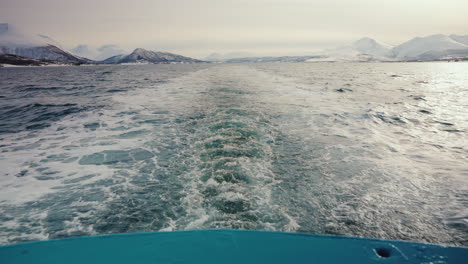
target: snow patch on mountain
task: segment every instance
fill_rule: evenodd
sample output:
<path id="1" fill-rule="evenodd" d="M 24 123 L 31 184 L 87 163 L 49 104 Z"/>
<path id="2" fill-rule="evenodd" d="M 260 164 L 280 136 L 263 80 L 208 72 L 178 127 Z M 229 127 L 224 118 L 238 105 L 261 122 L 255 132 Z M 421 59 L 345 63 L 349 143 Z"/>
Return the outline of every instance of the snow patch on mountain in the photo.
<path id="1" fill-rule="evenodd" d="M 455 40 L 447 35 L 438 34 L 425 37 L 417 37 L 412 39 L 393 48 L 392 51 L 395 57 L 400 60 L 420 59 L 421 55 L 425 59 L 439 59 L 439 54 L 444 54 L 448 55 L 454 52 L 458 53 L 459 52 L 468 49 L 468 46 Z M 429 56 L 432 52 L 433 56 Z"/>

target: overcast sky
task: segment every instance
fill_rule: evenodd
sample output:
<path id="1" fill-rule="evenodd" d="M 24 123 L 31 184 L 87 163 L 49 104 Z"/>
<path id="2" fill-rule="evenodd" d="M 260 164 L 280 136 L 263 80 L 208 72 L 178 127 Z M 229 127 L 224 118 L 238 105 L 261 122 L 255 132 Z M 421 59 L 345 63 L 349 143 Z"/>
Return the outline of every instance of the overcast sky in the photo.
<path id="1" fill-rule="evenodd" d="M 81 44 L 96 46 L 107 44 L 116 44 L 128 50 L 138 47 L 175 52 L 196 57 L 203 57 L 212 52 L 246 51 L 264 55 L 272 54 L 285 55 L 301 54 L 352 41 L 365 36 L 371 37 L 391 44 L 398 44 L 413 37 L 440 33 L 468 35 L 468 0 L 273 0 L 73 0 L 0 0 L 0 22 L 11 23 L 29 32 L 45 34 L 57 40 L 67 47 L 71 47 Z"/>

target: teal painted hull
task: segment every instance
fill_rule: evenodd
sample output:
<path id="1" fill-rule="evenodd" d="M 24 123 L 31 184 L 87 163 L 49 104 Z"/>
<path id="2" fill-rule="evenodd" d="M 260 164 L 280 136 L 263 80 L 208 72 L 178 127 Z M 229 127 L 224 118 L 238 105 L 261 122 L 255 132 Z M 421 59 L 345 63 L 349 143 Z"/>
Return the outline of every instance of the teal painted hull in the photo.
<path id="1" fill-rule="evenodd" d="M 391 241 L 346 237 L 274 232 L 229 230 L 200 230 L 198 231 L 186 231 L 108 235 L 24 243 L 0 247 L 0 263 L 4 264 L 43 263 L 51 264 L 56 263 L 79 264 L 100 263 L 201 263 L 205 264 L 220 263 L 327 263 L 331 264 L 338 263 L 356 264 L 377 263 L 453 263 L 468 264 L 468 248 L 447 247 L 434 245 L 399 241 Z"/>

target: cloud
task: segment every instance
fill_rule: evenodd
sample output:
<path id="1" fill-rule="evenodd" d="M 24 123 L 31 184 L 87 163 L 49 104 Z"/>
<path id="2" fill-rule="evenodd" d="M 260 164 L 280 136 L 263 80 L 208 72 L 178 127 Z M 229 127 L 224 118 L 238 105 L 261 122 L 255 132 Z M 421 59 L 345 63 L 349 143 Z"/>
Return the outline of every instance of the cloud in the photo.
<path id="1" fill-rule="evenodd" d="M 77 55 L 83 57 L 95 60 L 103 60 L 113 56 L 122 54 L 126 53 L 126 51 L 122 49 L 117 45 L 111 44 L 105 45 L 95 48 L 92 47 L 88 45 L 82 44 L 81 44 L 69 50 L 73 53 Z"/>
<path id="2" fill-rule="evenodd" d="M 98 54 L 87 45 L 85 45 L 81 44 L 71 49 L 70 52 L 71 52 L 76 55 L 87 58 L 91 59 L 95 59 L 95 58 L 97 55 Z"/>
<path id="3" fill-rule="evenodd" d="M 98 48 L 97 50 L 99 53 L 98 57 L 97 55 L 96 58 L 96 59 L 101 60 L 106 59 L 113 56 L 124 54 L 127 52 L 118 46 L 113 44 L 107 44 L 109 45 L 104 45 Z"/>

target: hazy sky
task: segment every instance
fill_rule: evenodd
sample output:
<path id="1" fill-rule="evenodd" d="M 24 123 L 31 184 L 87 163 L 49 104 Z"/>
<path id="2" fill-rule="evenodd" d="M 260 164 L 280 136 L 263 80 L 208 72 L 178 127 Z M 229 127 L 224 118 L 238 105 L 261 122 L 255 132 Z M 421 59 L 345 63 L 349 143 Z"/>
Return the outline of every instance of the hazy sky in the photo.
<path id="1" fill-rule="evenodd" d="M 247 51 L 259 54 L 303 54 L 307 52 L 348 42 L 367 36 L 392 44 L 398 44 L 413 37 L 439 33 L 468 35 L 468 0 L 265 0 L 73 0 L 0 0 L 0 22 L 12 23 L 26 31 L 48 35 L 69 47 L 81 44 L 96 46 L 107 44 L 117 44 L 126 49 L 139 47 L 176 52 L 191 56 L 202 57 L 214 52 Z"/>

